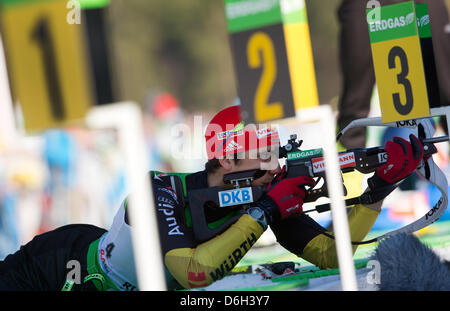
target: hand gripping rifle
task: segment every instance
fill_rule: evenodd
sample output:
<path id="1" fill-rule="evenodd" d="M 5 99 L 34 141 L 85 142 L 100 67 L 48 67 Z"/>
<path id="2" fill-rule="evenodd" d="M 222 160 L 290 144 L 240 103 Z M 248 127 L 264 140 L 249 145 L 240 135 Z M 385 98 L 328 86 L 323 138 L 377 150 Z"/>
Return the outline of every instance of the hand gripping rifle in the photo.
<path id="1" fill-rule="evenodd" d="M 251 181 L 265 175 L 265 171 L 258 169 L 226 174 L 223 180 L 232 189 L 224 189 L 220 187 L 193 190 L 188 195 L 192 218 L 194 233 L 198 241 L 205 241 L 221 233 L 237 220 L 242 215 L 236 215 L 228 219 L 219 226 L 213 227 L 208 226 L 208 216 L 206 211 L 218 212 L 222 209 L 241 209 L 259 200 L 264 193 L 266 186 L 252 186 Z M 448 187 L 446 177 L 433 161 L 431 155 L 437 152 L 434 143 L 449 141 L 449 136 L 433 138 L 434 129 L 428 118 L 420 121 L 415 121 L 409 126 L 418 129 L 417 135 L 424 148 L 424 159 L 417 169 L 418 173 L 431 183 L 437 186 L 442 194 L 441 198 L 425 216 L 402 228 L 385 234 L 372 240 L 361 242 L 352 242 L 356 244 L 362 244 L 375 242 L 389 235 L 402 232 L 414 232 L 436 221 L 446 209 L 448 201 Z M 325 178 L 325 163 L 321 149 L 301 150 L 300 148 L 303 141 L 297 141 L 297 135 L 291 135 L 286 145 L 279 147 L 279 158 L 286 158 L 286 169 L 285 178 L 290 178 L 298 176 L 308 176 L 315 177 L 318 186 L 320 180 Z M 346 173 L 356 170 L 364 174 L 374 173 L 379 166 L 387 161 L 387 155 L 383 147 L 349 149 L 338 154 L 341 172 Z M 398 184 L 388 184 L 376 187 L 369 177 L 368 183 L 369 189 L 360 196 L 344 200 L 347 206 L 358 204 L 372 204 L 381 200 L 394 190 Z M 319 188 L 307 189 L 304 202 L 313 202 L 322 197 L 328 197 L 328 191 L 326 182 Z M 358 119 L 338 134 L 338 140 L 350 127 L 375 125 L 384 126 L 378 118 Z M 314 211 L 323 212 L 331 210 L 328 203 L 304 212 Z M 344 196 L 346 191 L 344 184 Z"/>

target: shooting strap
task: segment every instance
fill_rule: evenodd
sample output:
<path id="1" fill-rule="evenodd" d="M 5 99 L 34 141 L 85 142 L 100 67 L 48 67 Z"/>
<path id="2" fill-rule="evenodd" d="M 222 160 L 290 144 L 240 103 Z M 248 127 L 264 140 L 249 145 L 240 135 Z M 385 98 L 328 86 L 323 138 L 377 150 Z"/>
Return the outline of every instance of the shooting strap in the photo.
<path id="1" fill-rule="evenodd" d="M 365 205 L 369 205 L 374 204 L 382 200 L 388 196 L 391 192 L 397 188 L 398 184 L 388 184 L 383 186 L 371 188 L 371 189 L 363 193 L 361 196 L 353 198 L 347 199 L 345 201 L 345 206 L 351 206 L 359 204 Z M 330 203 L 322 204 L 318 205 L 313 209 L 305 212 L 316 211 L 320 213 L 330 211 L 331 207 Z"/>
<path id="2" fill-rule="evenodd" d="M 430 183 L 438 188 L 441 193 L 441 197 L 433 207 L 424 216 L 405 226 L 389 232 L 367 241 L 357 242 L 352 241 L 353 245 L 367 244 L 379 241 L 389 236 L 401 233 L 413 233 L 433 223 L 440 218 L 445 211 L 448 205 L 448 184 L 446 176 L 436 164 L 430 156 L 428 159 L 424 159 L 422 165 L 417 169 L 417 173 L 424 178 Z M 365 119 L 358 119 L 351 123 L 338 134 L 338 139 L 348 130 L 353 127 L 360 126 L 386 126 L 381 122 L 381 118 L 367 118 Z M 434 127 L 429 119 L 422 119 L 417 122 L 417 126 L 419 138 L 433 137 L 434 131 Z M 324 235 L 334 238 L 333 236 L 322 232 Z"/>

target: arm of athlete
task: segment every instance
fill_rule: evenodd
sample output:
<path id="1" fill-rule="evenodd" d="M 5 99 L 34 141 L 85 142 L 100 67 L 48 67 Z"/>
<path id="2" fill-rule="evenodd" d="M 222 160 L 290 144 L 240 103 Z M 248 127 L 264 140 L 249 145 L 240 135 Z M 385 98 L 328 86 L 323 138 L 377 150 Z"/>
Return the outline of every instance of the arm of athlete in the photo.
<path id="1" fill-rule="evenodd" d="M 159 231 L 165 267 L 172 277 L 184 288 L 191 288 L 207 286 L 213 282 L 224 277 L 239 261 L 263 233 L 263 229 L 260 224 L 247 214 L 243 214 L 237 221 L 221 234 L 203 243 L 196 241 L 192 228 L 187 224 L 185 211 L 186 207 L 175 191 L 164 182 L 152 179 L 156 206 Z"/>
<path id="2" fill-rule="evenodd" d="M 237 264 L 262 234 L 270 222 L 275 218 L 284 218 L 292 214 L 300 213 L 305 191 L 297 186 L 314 180 L 301 177 L 292 180 L 285 180 L 274 186 L 268 191 L 268 195 L 243 212 L 242 216 L 223 233 L 203 243 L 197 243 L 192 230 L 186 224 L 184 217 L 184 206 L 180 205 L 175 194 L 171 194 L 163 184 L 153 182 L 158 212 L 158 220 L 165 264 L 171 275 L 185 288 L 204 287 L 222 278 Z"/>
<path id="3" fill-rule="evenodd" d="M 313 232 L 309 232 L 311 239 L 306 244 L 299 256 L 312 263 L 322 269 L 329 268 L 334 268 L 338 267 L 338 261 L 335 240 L 323 234 L 320 234 L 320 230 Z M 375 204 L 369 205 L 354 205 L 348 215 L 348 221 L 351 241 L 362 241 L 370 231 L 374 224 L 381 210 L 381 201 Z M 357 251 L 358 245 L 352 245 L 352 250 L 353 254 Z M 316 226 L 321 228 L 326 233 L 325 229 L 316 224 Z M 334 234 L 331 232 L 326 232 L 329 234 Z"/>
<path id="4" fill-rule="evenodd" d="M 283 221 L 271 227 L 277 237 L 279 243 L 292 252 L 321 268 L 334 268 L 338 266 L 338 262 L 335 241 L 331 238 L 319 233 L 324 232 L 332 234 L 318 224 L 311 218 L 304 214 Z M 373 185 L 381 187 L 395 183 L 403 179 L 412 173 L 418 167 L 423 155 L 423 148 L 418 139 L 414 136 L 410 136 L 410 143 L 403 139 L 394 137 L 393 141 L 387 142 L 385 150 L 388 154 L 388 161 L 378 169 L 372 178 Z M 370 205 L 362 205 L 360 204 L 353 206 L 348 215 L 348 219 L 350 234 L 351 241 L 362 241 L 372 228 L 381 210 L 382 203 L 385 198 L 381 198 L 380 201 Z M 352 245 L 353 254 L 356 252 L 358 245 Z"/>

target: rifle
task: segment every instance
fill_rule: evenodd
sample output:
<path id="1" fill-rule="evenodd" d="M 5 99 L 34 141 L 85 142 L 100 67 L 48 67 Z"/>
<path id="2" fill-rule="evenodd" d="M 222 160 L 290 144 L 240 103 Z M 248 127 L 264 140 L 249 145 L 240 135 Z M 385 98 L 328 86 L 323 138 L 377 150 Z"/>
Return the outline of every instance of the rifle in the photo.
<path id="1" fill-rule="evenodd" d="M 205 209 L 216 211 L 223 209 L 235 209 L 239 210 L 260 199 L 264 193 L 266 186 L 252 186 L 250 182 L 264 175 L 265 171 L 257 169 L 227 174 L 223 177 L 224 184 L 229 185 L 231 189 L 224 189 L 220 187 L 192 190 L 188 196 L 192 217 L 194 233 L 198 241 L 206 241 L 223 232 L 242 215 L 235 215 L 229 218 L 218 227 L 213 228 L 208 225 Z M 294 133 L 289 139 L 286 145 L 279 147 L 279 158 L 286 158 L 286 172 L 284 178 L 290 178 L 298 176 L 310 176 L 316 179 L 316 186 L 325 176 L 325 164 L 322 149 L 301 150 L 302 140 L 297 141 L 297 137 Z M 364 174 L 372 173 L 387 161 L 387 154 L 383 147 L 373 147 L 371 148 L 359 148 L 351 149 L 338 153 L 341 174 L 356 170 Z M 357 204 L 371 204 L 380 200 L 394 190 L 401 181 L 395 184 L 388 184 L 376 188 L 369 177 L 368 183 L 369 189 L 358 197 L 344 200 L 347 207 Z M 449 136 L 434 137 L 430 134 L 426 135 L 423 130 L 419 132 L 419 138 L 424 148 L 423 159 L 430 159 L 432 154 L 437 153 L 435 143 L 449 141 Z M 322 197 L 328 197 L 327 183 L 323 182 L 321 188 L 306 189 L 305 203 L 314 202 Z M 318 205 L 313 209 L 304 212 L 316 211 L 321 212 L 330 211 L 330 203 Z M 423 166 L 428 180 L 430 176 L 428 161 L 423 160 Z M 347 193 L 344 183 L 344 196 Z M 373 238 L 370 242 L 377 240 Z M 443 202 L 441 198 L 441 206 Z M 436 205 L 432 210 L 436 209 Z"/>

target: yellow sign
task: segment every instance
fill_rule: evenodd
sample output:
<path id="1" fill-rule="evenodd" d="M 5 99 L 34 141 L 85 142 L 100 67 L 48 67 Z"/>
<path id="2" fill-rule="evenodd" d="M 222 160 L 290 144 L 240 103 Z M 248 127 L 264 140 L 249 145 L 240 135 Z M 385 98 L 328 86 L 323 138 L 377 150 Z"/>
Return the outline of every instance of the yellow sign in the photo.
<path id="1" fill-rule="evenodd" d="M 408 37 L 389 42 L 376 43 L 372 47 L 374 62 L 379 66 L 375 66 L 375 74 L 377 78 L 383 123 L 419 118 L 429 115 L 428 97 L 424 71 L 422 64 L 422 58 L 420 44 L 417 37 Z"/>
<path id="2" fill-rule="evenodd" d="M 82 119 L 92 104 L 92 91 L 90 85 L 90 77 L 87 68 L 81 25 L 68 22 L 67 16 L 69 11 L 66 7 L 67 1 L 49 0 L 44 2 L 32 1 L 8 1 L 1 9 L 1 27 L 5 48 L 14 101 L 20 105 L 22 110 L 26 129 L 32 132 L 65 125 L 73 121 Z"/>
<path id="3" fill-rule="evenodd" d="M 305 18 L 305 21 L 300 23 L 290 23 L 284 25 L 284 33 L 286 40 L 287 55 L 290 66 L 290 75 L 292 83 L 292 89 L 294 100 L 296 110 L 306 108 L 314 107 L 319 105 L 319 101 L 317 89 L 314 64 L 309 31 L 309 26 Z"/>
<path id="4" fill-rule="evenodd" d="M 283 106 L 283 101 L 279 100 L 285 98 L 280 98 L 276 101 L 270 101 L 270 96 L 276 81 L 279 69 L 277 65 L 276 52 L 272 37 L 268 33 L 259 31 L 251 34 L 247 42 L 247 61 L 248 67 L 252 70 L 260 68 L 261 72 L 254 96 L 254 105 L 255 121 L 258 123 L 273 119 L 281 119 L 285 117 L 285 110 Z"/>
<path id="5" fill-rule="evenodd" d="M 381 7 L 381 13 L 377 20 L 368 20 L 369 30 L 375 74 L 378 88 L 382 118 L 383 123 L 387 123 L 430 116 L 428 96 L 419 35 L 416 20 L 414 1 L 397 4 Z M 368 16 L 372 15 L 368 9 Z"/>
<path id="6" fill-rule="evenodd" d="M 225 5 L 238 88 L 238 93 L 242 108 L 242 117 L 246 123 L 263 123 L 293 117 L 299 109 L 319 105 L 308 25 L 304 0 L 226 0 Z"/>

